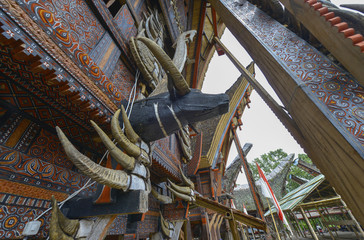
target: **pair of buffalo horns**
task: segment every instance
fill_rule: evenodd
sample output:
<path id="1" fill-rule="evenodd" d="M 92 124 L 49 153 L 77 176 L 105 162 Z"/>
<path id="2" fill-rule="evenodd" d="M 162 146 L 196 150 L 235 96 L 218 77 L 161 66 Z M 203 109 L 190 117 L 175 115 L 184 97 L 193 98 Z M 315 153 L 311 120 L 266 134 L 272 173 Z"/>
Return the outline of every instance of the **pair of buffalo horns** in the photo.
<path id="1" fill-rule="evenodd" d="M 133 131 L 124 109 L 123 105 L 121 110 L 127 136 L 125 136 L 119 124 L 118 117 L 119 119 L 120 109 L 115 113 L 111 122 L 111 126 L 112 134 L 118 143 L 129 155 L 125 154 L 122 150 L 118 148 L 96 123 L 90 121 L 113 158 L 126 170 L 131 172 L 135 169 L 136 161 L 143 163 L 143 165 L 148 166 L 151 164 L 149 157 L 145 150 L 142 149 L 135 144 L 140 140 L 139 136 Z M 125 191 L 129 189 L 131 182 L 131 178 L 125 171 L 106 168 L 94 162 L 86 156 L 79 152 L 67 138 L 60 128 L 57 126 L 56 128 L 58 136 L 65 151 L 67 156 L 82 173 L 99 183 L 107 186 Z M 143 172 L 142 177 L 145 178 L 147 174 Z"/>

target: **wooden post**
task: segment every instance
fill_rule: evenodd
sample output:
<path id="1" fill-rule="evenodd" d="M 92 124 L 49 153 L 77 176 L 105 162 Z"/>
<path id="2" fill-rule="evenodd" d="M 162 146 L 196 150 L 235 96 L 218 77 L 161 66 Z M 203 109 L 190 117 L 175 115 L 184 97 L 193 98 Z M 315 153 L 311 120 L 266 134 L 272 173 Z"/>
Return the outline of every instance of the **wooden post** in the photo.
<path id="1" fill-rule="evenodd" d="M 268 204 L 269 210 L 271 214 L 272 220 L 274 224 L 275 229 L 277 234 L 278 239 L 281 240 L 279 232 L 276 224 L 274 216 L 271 210 L 270 204 L 268 198 L 266 198 Z"/>
<path id="2" fill-rule="evenodd" d="M 301 213 L 305 220 L 308 227 L 309 227 L 309 232 L 310 230 L 311 235 L 314 239 L 315 240 L 319 240 L 312 226 L 309 221 L 309 220 L 306 215 L 302 207 L 300 205 L 300 209 Z"/>
<path id="3" fill-rule="evenodd" d="M 233 212 L 231 210 L 230 215 L 228 212 L 227 215 L 226 214 L 228 220 L 231 232 L 234 240 L 240 240 L 238 230 L 236 225 L 236 221 L 235 221 Z"/>
<path id="4" fill-rule="evenodd" d="M 347 206 L 345 202 L 341 199 L 341 201 L 344 207 L 347 211 L 352 220 L 356 223 L 355 224 L 359 231 L 362 239 L 363 237 L 364 239 L 364 233 L 361 227 L 361 226 L 356 219 L 349 208 Z"/>
<path id="5" fill-rule="evenodd" d="M 242 160 L 245 174 L 248 181 L 249 187 L 252 194 L 253 198 L 258 214 L 261 218 L 263 221 L 264 219 L 264 210 L 262 201 L 259 194 L 258 193 L 257 188 L 247 161 L 242 150 L 241 145 L 235 130 L 232 126 L 231 129 L 234 139 L 235 144 L 240 157 Z"/>
<path id="6" fill-rule="evenodd" d="M 291 214 L 292 214 L 297 225 L 297 228 L 300 234 L 301 235 L 303 236 L 301 237 L 305 237 L 304 231 L 302 231 L 301 227 L 296 217 L 295 213 L 291 210 Z"/>
<path id="7" fill-rule="evenodd" d="M 318 207 L 316 205 L 316 208 L 322 220 L 325 220 L 323 215 Z M 333 240 L 335 239 L 329 227 L 327 227 L 328 230 L 330 235 Z"/>
<path id="8" fill-rule="evenodd" d="M 211 235 L 209 229 L 209 222 L 208 215 L 205 211 L 204 208 L 202 212 L 201 210 L 202 229 L 202 234 L 201 238 L 205 240 L 211 240 Z"/>

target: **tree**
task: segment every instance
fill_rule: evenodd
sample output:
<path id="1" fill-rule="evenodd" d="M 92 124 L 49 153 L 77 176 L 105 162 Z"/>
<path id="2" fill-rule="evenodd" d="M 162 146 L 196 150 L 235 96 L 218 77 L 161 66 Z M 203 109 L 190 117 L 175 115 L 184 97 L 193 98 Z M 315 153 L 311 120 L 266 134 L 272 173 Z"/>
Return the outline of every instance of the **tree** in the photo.
<path id="1" fill-rule="evenodd" d="M 281 149 L 277 149 L 277 150 L 269 152 L 260 156 L 260 158 L 255 158 L 252 163 L 249 163 L 254 179 L 257 180 L 259 179 L 258 171 L 255 163 L 258 163 L 260 167 L 266 175 L 270 173 L 273 169 L 279 165 L 280 161 L 288 155 Z M 313 176 L 298 167 L 293 165 L 289 174 L 292 174 L 296 176 L 304 179 L 309 180 L 313 178 Z M 287 179 L 287 183 L 286 188 L 288 192 L 298 187 L 300 185 L 291 179 Z M 298 154 L 298 159 L 302 160 L 312 165 L 311 159 L 305 154 Z"/>

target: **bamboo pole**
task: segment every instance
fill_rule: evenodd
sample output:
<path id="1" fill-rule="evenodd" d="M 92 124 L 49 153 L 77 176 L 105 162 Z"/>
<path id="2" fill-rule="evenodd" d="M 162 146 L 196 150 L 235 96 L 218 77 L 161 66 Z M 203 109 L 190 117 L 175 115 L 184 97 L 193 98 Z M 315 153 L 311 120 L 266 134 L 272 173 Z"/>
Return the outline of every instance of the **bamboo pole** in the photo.
<path id="1" fill-rule="evenodd" d="M 349 208 L 347 206 L 345 202 L 341 199 L 341 201 L 344 207 L 347 211 L 352 220 L 356 223 L 355 224 L 359 231 L 362 239 L 363 237 L 364 239 L 364 233 L 361 227 L 361 226 L 356 219 Z"/>
<path id="2" fill-rule="evenodd" d="M 272 219 L 274 224 L 275 229 L 279 240 L 281 240 L 280 235 L 278 231 L 278 229 L 274 218 L 273 214 L 271 210 L 270 204 L 268 198 L 266 198 L 268 204 L 269 210 L 271 214 Z"/>
<path id="3" fill-rule="evenodd" d="M 318 207 L 316 205 L 316 208 L 322 220 L 325 220 L 323 215 Z M 332 239 L 335 240 L 335 239 L 329 227 L 327 227 L 327 228 Z"/>
<path id="4" fill-rule="evenodd" d="M 302 215 L 305 220 L 311 234 L 311 235 L 314 239 L 315 240 L 319 240 L 313 228 L 302 207 L 300 207 L 300 210 Z"/>

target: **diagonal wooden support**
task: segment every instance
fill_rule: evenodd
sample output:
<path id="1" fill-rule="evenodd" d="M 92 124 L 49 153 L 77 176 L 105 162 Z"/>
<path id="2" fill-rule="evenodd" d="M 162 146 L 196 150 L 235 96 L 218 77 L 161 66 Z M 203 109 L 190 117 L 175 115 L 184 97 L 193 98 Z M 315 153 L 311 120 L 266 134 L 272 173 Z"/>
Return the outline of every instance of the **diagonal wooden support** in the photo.
<path id="1" fill-rule="evenodd" d="M 257 211 L 258 214 L 263 221 L 264 219 L 264 209 L 262 201 L 256 187 L 255 182 L 253 178 L 247 161 L 245 157 L 238 137 L 234 128 L 230 128 L 233 134 L 234 140 L 239 156 L 242 160 L 245 174 L 248 181 L 249 186 Z"/>
<path id="2" fill-rule="evenodd" d="M 324 55 L 305 41 L 247 1 L 243 1 L 239 4 L 232 0 L 210 0 L 211 4 L 228 28 L 258 65 L 270 84 L 277 94 L 293 120 L 302 134 L 304 142 L 304 147 L 307 154 L 341 196 L 360 223 L 364 225 L 364 207 L 362 203 L 364 196 L 363 188 L 364 184 L 364 165 L 363 161 L 364 155 L 364 146 L 362 128 L 364 124 L 363 111 L 363 95 L 364 89 L 351 74 L 334 64 Z"/>
<path id="3" fill-rule="evenodd" d="M 235 220 L 252 227 L 266 231 L 267 227 L 265 222 L 262 220 L 249 215 L 245 214 L 242 212 L 228 207 L 219 203 L 203 197 L 201 196 L 196 196 L 196 200 L 195 204 L 201 207 L 207 208 L 225 216 L 226 216 L 227 212 L 229 214 L 233 213 L 234 215 Z"/>
<path id="4" fill-rule="evenodd" d="M 222 42 L 215 36 L 214 40 L 224 51 L 228 57 L 235 66 L 253 87 L 259 95 L 263 100 L 269 107 L 277 117 L 286 127 L 299 144 L 303 145 L 304 143 L 303 137 L 295 122 L 292 119 L 274 99 L 270 95 L 258 81 L 254 77 L 234 56 Z"/>

